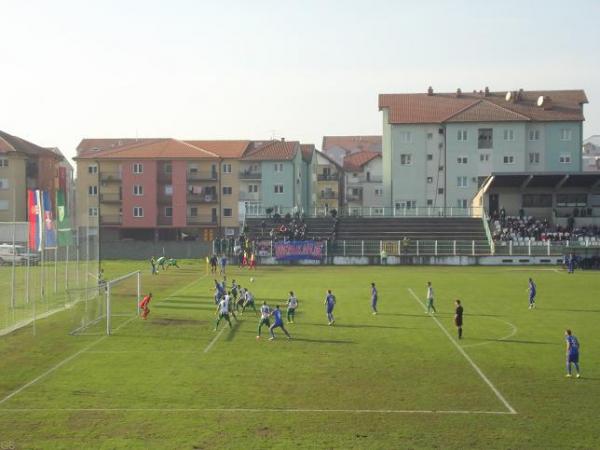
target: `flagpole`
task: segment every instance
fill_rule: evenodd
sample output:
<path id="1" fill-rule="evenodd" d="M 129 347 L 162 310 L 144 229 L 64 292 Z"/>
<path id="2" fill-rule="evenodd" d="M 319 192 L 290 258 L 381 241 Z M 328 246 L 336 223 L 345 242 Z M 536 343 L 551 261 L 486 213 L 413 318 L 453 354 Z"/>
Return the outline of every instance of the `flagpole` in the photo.
<path id="1" fill-rule="evenodd" d="M 38 251 L 40 251 L 40 299 L 43 303 L 45 299 L 45 293 L 44 260 L 44 246 L 43 242 L 44 236 L 44 229 L 42 221 L 42 213 L 43 209 L 42 198 L 40 190 L 36 190 L 36 199 L 38 207 L 38 220 L 39 236 Z"/>
<path id="2" fill-rule="evenodd" d="M 30 272 L 31 249 L 31 245 L 29 227 L 31 226 L 30 223 L 28 227 L 27 238 L 27 264 L 25 278 L 26 284 L 25 282 L 26 293 L 25 298 L 26 296 L 26 303 L 29 304 L 30 300 L 29 284 Z M 29 219 L 29 215 L 28 214 L 28 219 Z"/>
<path id="3" fill-rule="evenodd" d="M 16 224 L 16 189 L 13 189 L 13 216 L 12 239 L 12 255 L 13 259 L 12 263 L 11 286 L 11 306 L 13 309 L 16 307 L 15 294 L 15 278 L 16 252 L 15 244 Z"/>

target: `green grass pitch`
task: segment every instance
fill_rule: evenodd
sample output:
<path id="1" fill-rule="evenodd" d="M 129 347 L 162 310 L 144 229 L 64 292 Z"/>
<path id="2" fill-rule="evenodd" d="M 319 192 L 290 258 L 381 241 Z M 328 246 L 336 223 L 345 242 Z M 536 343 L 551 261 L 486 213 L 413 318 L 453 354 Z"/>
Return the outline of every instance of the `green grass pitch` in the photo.
<path id="1" fill-rule="evenodd" d="M 148 448 L 174 449 L 235 448 L 458 448 L 600 448 L 597 420 L 600 413 L 600 334 L 598 330 L 600 278 L 596 272 L 577 272 L 573 276 L 552 268 L 363 267 L 260 267 L 256 273 L 230 268 L 228 279 L 250 287 L 258 303 L 283 304 L 290 289 L 296 291 L 300 304 L 295 324 L 286 325 L 294 340 L 287 341 L 279 331 L 276 340 L 256 339 L 257 317 L 249 311 L 232 327 L 214 332 L 213 282 L 200 261 L 183 261 L 181 270 L 171 269 L 152 278 L 145 262 L 120 261 L 104 263 L 107 279 L 138 269 L 143 270 L 143 290 L 155 294 L 148 321 L 118 317 L 112 337 L 94 333 L 71 337 L 72 312 L 65 311 L 38 322 L 35 338 L 30 326 L 0 339 L 0 448 Z M 565 379 L 564 331 L 569 326 L 581 342 L 582 379 Z M 453 318 L 453 300 L 460 297 L 465 309 L 464 339 L 457 342 Z M 327 287 L 333 290 L 337 298 L 335 326 L 328 327 L 323 302 Z M 423 313 L 426 281 L 434 283 L 438 313 L 434 318 Z M 527 277 L 532 276 L 538 285 L 538 309 L 527 310 Z M 370 281 L 378 284 L 380 315 L 373 316 L 370 310 Z M 135 307 L 134 293 L 118 300 Z"/>

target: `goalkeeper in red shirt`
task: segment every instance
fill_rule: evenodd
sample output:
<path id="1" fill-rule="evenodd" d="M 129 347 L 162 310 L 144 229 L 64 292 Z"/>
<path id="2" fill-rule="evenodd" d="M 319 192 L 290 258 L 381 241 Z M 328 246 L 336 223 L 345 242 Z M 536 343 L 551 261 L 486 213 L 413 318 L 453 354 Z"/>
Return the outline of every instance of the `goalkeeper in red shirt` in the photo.
<path id="1" fill-rule="evenodd" d="M 144 297 L 139 303 L 139 307 L 141 311 L 141 319 L 146 320 L 148 315 L 150 311 L 148 305 L 152 299 L 152 293 L 150 293 Z"/>

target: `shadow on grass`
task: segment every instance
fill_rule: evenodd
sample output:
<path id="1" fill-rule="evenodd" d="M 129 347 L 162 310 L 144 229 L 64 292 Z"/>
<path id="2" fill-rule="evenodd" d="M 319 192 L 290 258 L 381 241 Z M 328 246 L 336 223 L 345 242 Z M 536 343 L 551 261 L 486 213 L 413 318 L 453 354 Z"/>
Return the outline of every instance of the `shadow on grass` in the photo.
<path id="1" fill-rule="evenodd" d="M 376 315 L 383 316 L 389 316 L 408 317 L 415 317 L 424 318 L 428 316 L 424 313 L 418 314 L 398 313 L 394 313 L 378 312 L 378 314 Z"/>
<path id="2" fill-rule="evenodd" d="M 564 344 L 558 342 L 536 341 L 523 340 L 507 339 L 494 339 L 490 341 L 499 342 L 513 343 L 522 344 L 547 345 L 562 345 Z"/>
<path id="3" fill-rule="evenodd" d="M 295 337 L 291 332 L 292 336 L 291 342 L 292 341 L 305 342 L 309 343 L 328 344 L 355 344 L 355 342 L 354 341 L 344 340 L 337 340 L 319 339 L 301 338 Z"/>
<path id="4" fill-rule="evenodd" d="M 340 328 L 361 329 L 368 328 L 391 329 L 421 329 L 419 328 L 410 327 L 394 326 L 379 325 L 357 324 L 339 324 L 335 323 L 332 327 L 326 323 L 305 323 L 305 325 L 309 325 L 323 327 L 336 328 Z"/>
<path id="5" fill-rule="evenodd" d="M 575 312 L 594 313 L 600 313 L 600 310 L 596 310 L 576 309 L 570 309 L 550 308 L 545 308 L 544 306 L 543 310 L 548 311 L 552 311 L 571 312 Z"/>
<path id="6" fill-rule="evenodd" d="M 166 304 L 158 304 L 154 305 L 154 308 L 161 309 L 171 309 L 176 310 L 174 309 L 193 310 L 203 310 L 214 311 L 216 308 L 216 306 L 208 305 L 176 305 Z"/>
<path id="7" fill-rule="evenodd" d="M 229 330 L 229 332 L 224 340 L 229 341 L 233 340 L 238 331 L 240 327 L 241 323 L 232 318 L 232 323 L 233 327 Z"/>
<path id="8" fill-rule="evenodd" d="M 170 300 L 164 300 L 166 301 L 162 304 L 171 305 L 171 304 L 178 305 L 215 305 L 215 309 L 217 307 L 216 306 L 215 302 L 211 300 L 206 301 L 202 301 L 180 300 L 174 300 L 168 299 Z"/>

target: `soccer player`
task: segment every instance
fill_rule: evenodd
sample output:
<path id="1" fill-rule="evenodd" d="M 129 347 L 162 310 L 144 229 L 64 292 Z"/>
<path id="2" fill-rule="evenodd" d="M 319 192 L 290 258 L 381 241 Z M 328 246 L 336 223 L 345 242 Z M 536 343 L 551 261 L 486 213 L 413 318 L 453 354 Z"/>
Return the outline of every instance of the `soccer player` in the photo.
<path id="1" fill-rule="evenodd" d="M 328 325 L 332 326 L 335 322 L 334 316 L 333 315 L 333 311 L 336 303 L 335 296 L 333 295 L 331 290 L 327 290 L 327 293 L 326 298 L 324 303 L 326 307 L 326 311 L 328 320 Z"/>
<path id="2" fill-rule="evenodd" d="M 256 309 L 255 306 L 254 298 L 251 292 L 247 289 L 245 291 L 245 300 L 242 309 L 242 316 L 247 307 L 252 307 L 253 311 L 254 310 L 255 314 L 258 314 Z"/>
<path id="3" fill-rule="evenodd" d="M 289 297 L 287 303 L 287 319 L 288 323 L 294 323 L 295 315 L 296 310 L 298 306 L 298 301 L 296 297 L 295 296 L 293 291 L 289 291 Z"/>
<path id="4" fill-rule="evenodd" d="M 220 274 L 225 276 L 226 274 L 227 257 L 226 257 L 224 253 L 221 257 L 221 263 Z"/>
<path id="5" fill-rule="evenodd" d="M 427 283 L 427 310 L 426 314 L 429 314 L 432 310 L 435 315 L 436 311 L 436 310 L 434 306 L 434 293 L 431 282 L 429 280 Z"/>
<path id="6" fill-rule="evenodd" d="M 531 309 L 535 308 L 536 287 L 536 285 L 532 278 L 529 278 L 528 282 L 529 302 L 529 309 Z"/>
<path id="7" fill-rule="evenodd" d="M 571 377 L 571 365 L 572 363 L 575 367 L 577 373 L 575 377 L 580 378 L 579 361 L 579 343 L 576 337 L 572 333 L 571 329 L 567 329 L 565 332 L 567 361 L 566 362 L 567 372 L 566 377 Z"/>
<path id="8" fill-rule="evenodd" d="M 152 299 L 152 294 L 151 292 L 147 295 L 140 301 L 139 306 L 142 312 L 141 315 L 141 319 L 146 320 L 148 315 L 150 311 L 148 305 Z"/>
<path id="9" fill-rule="evenodd" d="M 284 324 L 282 318 L 282 314 L 279 308 L 279 305 L 276 305 L 275 309 L 270 313 L 274 318 L 274 322 L 269 328 L 271 336 L 269 340 L 275 340 L 274 329 L 277 328 L 281 328 L 283 332 L 284 332 L 288 339 L 291 339 L 291 337 L 287 330 L 285 329 Z"/>
<path id="10" fill-rule="evenodd" d="M 167 261 L 167 268 L 171 266 L 173 267 L 180 268 L 180 267 L 178 264 L 178 263 L 177 259 L 173 258 L 169 258 Z"/>
<path id="11" fill-rule="evenodd" d="M 238 302 L 237 302 L 239 291 L 239 287 L 236 282 L 234 278 L 232 281 L 231 290 L 230 292 L 233 300 L 233 304 L 236 310 L 238 310 Z"/>
<path id="12" fill-rule="evenodd" d="M 215 300 L 215 304 L 218 304 L 221 299 L 224 295 L 225 293 L 225 289 L 224 284 L 220 283 L 215 279 L 214 278 L 215 288 L 215 292 L 214 296 Z"/>
<path id="13" fill-rule="evenodd" d="M 250 261 L 249 270 L 253 270 L 252 269 L 256 270 L 256 258 L 254 252 L 252 252 L 250 256 Z"/>
<path id="14" fill-rule="evenodd" d="M 266 301 L 264 301 L 263 304 L 260 309 L 260 322 L 259 320 L 257 339 L 260 339 L 262 326 L 265 325 L 269 328 L 270 328 L 270 322 L 269 318 L 271 313 L 271 310 Z"/>
<path id="15" fill-rule="evenodd" d="M 157 264 L 155 259 L 153 255 L 150 260 L 151 268 L 152 272 L 152 275 L 157 275 L 158 273 L 156 265 Z"/>
<path id="16" fill-rule="evenodd" d="M 461 304 L 461 301 L 457 299 L 455 302 L 456 307 L 454 320 L 457 328 L 458 334 L 458 339 L 462 339 L 463 314 L 463 308 Z"/>
<path id="17" fill-rule="evenodd" d="M 232 329 L 232 325 L 229 316 L 229 300 L 227 295 L 222 298 L 217 306 L 217 310 L 216 312 L 218 316 L 215 325 L 214 331 L 217 331 L 219 324 L 222 319 L 226 320 Z"/>
<path id="18" fill-rule="evenodd" d="M 165 256 L 162 256 L 158 258 L 156 262 L 157 262 L 157 266 L 161 268 L 163 270 L 165 270 L 165 264 L 167 260 Z"/>
<path id="19" fill-rule="evenodd" d="M 574 254 L 572 253 L 570 253 L 568 257 L 567 264 L 568 274 L 573 274 L 575 269 L 576 258 Z"/>
<path id="20" fill-rule="evenodd" d="M 372 282 L 371 285 L 371 302 L 372 314 L 375 315 L 378 313 L 377 309 L 378 293 L 374 282 Z"/>
<path id="21" fill-rule="evenodd" d="M 216 255 L 213 254 L 210 259 L 211 270 L 211 274 L 216 275 L 217 269 L 217 259 Z"/>

